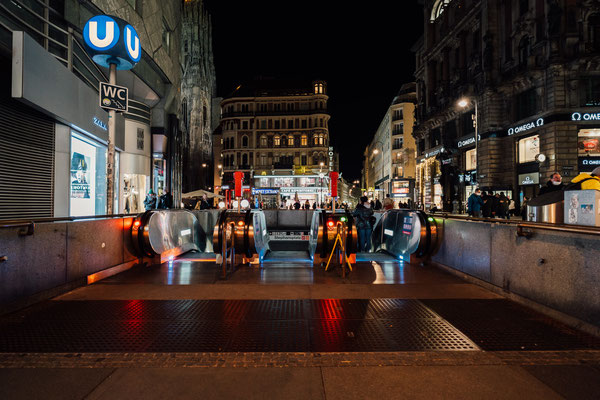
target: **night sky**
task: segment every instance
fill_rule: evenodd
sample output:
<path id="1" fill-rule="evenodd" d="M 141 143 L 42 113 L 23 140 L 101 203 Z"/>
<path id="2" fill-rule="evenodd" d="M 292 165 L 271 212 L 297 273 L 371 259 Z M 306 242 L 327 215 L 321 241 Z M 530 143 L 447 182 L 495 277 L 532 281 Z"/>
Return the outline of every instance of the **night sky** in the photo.
<path id="1" fill-rule="evenodd" d="M 217 95 L 223 97 L 228 95 L 240 84 L 257 76 L 289 78 L 324 79 L 328 85 L 330 121 L 330 136 L 333 144 L 340 152 L 340 168 L 345 179 L 350 180 L 359 179 L 364 149 L 375 133 L 388 107 L 402 84 L 414 80 L 414 54 L 409 50 L 423 33 L 422 6 L 417 5 L 417 0 L 373 1 L 367 4 L 326 0 L 313 1 L 273 0 L 240 1 L 204 0 L 213 22 L 213 45 L 217 82 Z"/>

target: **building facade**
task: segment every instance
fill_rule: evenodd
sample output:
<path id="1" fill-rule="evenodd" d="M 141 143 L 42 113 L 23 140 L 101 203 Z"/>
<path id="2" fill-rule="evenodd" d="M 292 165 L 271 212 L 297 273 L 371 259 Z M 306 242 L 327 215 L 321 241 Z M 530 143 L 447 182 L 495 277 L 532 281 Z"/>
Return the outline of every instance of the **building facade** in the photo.
<path id="1" fill-rule="evenodd" d="M 219 121 L 214 117 L 213 100 L 216 96 L 216 76 L 213 59 L 212 46 L 212 33 L 210 16 L 204 7 L 203 0 L 190 0 L 183 3 L 181 50 L 182 67 L 181 96 L 181 126 L 183 147 L 182 162 L 184 166 L 182 180 L 182 192 L 189 192 L 199 189 L 207 189 L 212 186 L 213 142 L 212 133 Z"/>
<path id="2" fill-rule="evenodd" d="M 239 87 L 221 102 L 222 111 L 220 128 L 222 140 L 222 159 L 215 157 L 215 167 L 222 166 L 222 187 L 225 191 L 233 189 L 233 171 L 244 171 L 248 194 L 260 195 L 276 206 L 297 199 L 320 203 L 325 201 L 328 191 L 328 172 L 337 169 L 337 157 L 329 143 L 327 100 L 327 90 L 325 81 L 295 82 L 271 79 L 261 79 Z"/>
<path id="3" fill-rule="evenodd" d="M 600 162 L 598 113 L 600 109 L 600 5 L 597 1 L 543 0 L 434 0 L 425 2 L 424 36 L 416 46 L 417 124 L 414 133 L 417 142 L 418 200 L 425 208 L 436 206 L 447 211 L 462 211 L 469 194 L 477 187 L 494 192 L 505 192 L 519 204 L 524 196 L 533 197 L 553 172 L 560 172 L 566 182 L 581 171 L 589 171 Z"/>
<path id="4" fill-rule="evenodd" d="M 365 192 L 367 196 L 382 199 L 389 193 L 392 198 L 403 202 L 414 199 L 414 191 L 416 171 L 415 162 L 415 141 L 412 133 L 416 98 L 415 83 L 410 83 L 402 86 L 399 92 L 386 112 L 371 142 L 365 151 L 364 172 Z"/>

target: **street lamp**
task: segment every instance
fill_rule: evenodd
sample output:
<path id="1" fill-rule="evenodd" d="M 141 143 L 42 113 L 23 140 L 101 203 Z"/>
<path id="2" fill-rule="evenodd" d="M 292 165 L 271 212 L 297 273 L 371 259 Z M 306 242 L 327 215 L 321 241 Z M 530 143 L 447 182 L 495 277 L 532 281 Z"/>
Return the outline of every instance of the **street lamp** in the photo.
<path id="1" fill-rule="evenodd" d="M 474 105 L 474 120 L 475 134 L 476 166 L 475 164 L 476 170 L 476 178 L 479 174 L 479 170 L 478 166 L 479 166 L 478 160 L 479 156 L 478 151 L 478 143 L 479 139 L 478 128 L 478 104 L 475 98 L 470 99 L 468 98 L 461 98 L 457 103 L 458 106 L 464 109 L 472 102 Z"/>
<path id="2" fill-rule="evenodd" d="M 379 140 L 378 140 L 374 142 L 376 143 L 374 144 L 379 144 L 381 147 L 381 151 L 382 155 L 381 160 L 381 179 L 385 178 L 384 177 L 384 167 L 383 147 L 383 143 Z M 373 148 L 372 154 L 376 155 L 379 154 L 379 149 L 375 148 L 374 150 Z M 374 182 L 374 186 L 376 186 L 375 184 Z M 385 194 L 385 190 L 384 188 L 384 192 Z"/>

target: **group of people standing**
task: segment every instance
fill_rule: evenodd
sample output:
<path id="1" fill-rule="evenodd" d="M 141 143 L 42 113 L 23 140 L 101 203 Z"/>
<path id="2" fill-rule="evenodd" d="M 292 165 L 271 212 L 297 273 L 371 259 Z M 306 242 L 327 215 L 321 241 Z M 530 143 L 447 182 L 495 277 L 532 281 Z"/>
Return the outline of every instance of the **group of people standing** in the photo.
<path id="1" fill-rule="evenodd" d="M 144 201 L 144 206 L 146 211 L 154 209 L 168 209 L 173 208 L 173 198 L 171 194 L 168 189 L 165 189 L 164 193 L 159 196 L 151 189 L 150 189 Z"/>
<path id="2" fill-rule="evenodd" d="M 476 189 L 474 193 L 472 193 L 468 200 L 467 209 L 469 215 L 474 217 L 495 218 L 502 218 L 509 219 L 511 215 L 516 215 L 516 207 L 514 199 L 510 199 L 504 192 L 494 194 L 490 191 L 487 192 Z"/>

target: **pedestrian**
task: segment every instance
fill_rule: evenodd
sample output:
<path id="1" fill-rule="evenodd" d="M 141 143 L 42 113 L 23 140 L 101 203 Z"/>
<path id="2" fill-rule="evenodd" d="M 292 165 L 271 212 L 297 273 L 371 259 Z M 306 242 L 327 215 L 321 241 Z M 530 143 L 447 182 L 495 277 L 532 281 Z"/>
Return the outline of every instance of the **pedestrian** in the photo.
<path id="1" fill-rule="evenodd" d="M 391 199 L 390 194 L 386 194 L 386 198 L 384 199 L 383 206 L 385 210 L 395 209 L 395 204 L 393 199 Z"/>
<path id="2" fill-rule="evenodd" d="M 358 252 L 370 252 L 370 241 L 372 229 L 373 227 L 372 220 L 374 212 L 366 196 L 360 198 L 360 204 L 354 209 L 353 215 L 356 219 L 356 223 L 358 238 Z"/>
<path id="3" fill-rule="evenodd" d="M 165 189 L 164 193 L 160 196 L 158 208 L 165 209 L 171 209 L 173 204 L 173 198 L 169 190 Z"/>
<path id="4" fill-rule="evenodd" d="M 299 210 L 301 207 L 301 202 L 300 204 L 299 200 L 296 200 L 293 205 L 293 206 L 295 210 Z"/>
<path id="5" fill-rule="evenodd" d="M 375 210 L 381 210 L 383 206 L 382 205 L 381 201 L 377 198 L 375 202 L 374 209 Z"/>
<path id="6" fill-rule="evenodd" d="M 195 207 L 196 210 L 203 210 L 211 208 L 207 200 L 207 196 L 205 195 L 203 195 L 199 201 L 197 203 Z"/>
<path id="7" fill-rule="evenodd" d="M 150 189 L 144 201 L 145 210 L 147 211 L 158 208 L 157 207 L 157 197 L 153 190 L 151 189 Z"/>
<path id="8" fill-rule="evenodd" d="M 527 206 L 529 199 L 525 196 L 521 205 L 520 211 L 523 222 L 527 220 Z"/>
<path id="9" fill-rule="evenodd" d="M 304 208 L 306 210 L 310 210 L 310 206 L 311 208 L 310 203 L 308 199 L 305 201 Z"/>
<path id="10" fill-rule="evenodd" d="M 515 216 L 516 211 L 516 207 L 514 199 L 509 199 L 508 214 L 507 219 L 511 217 L 509 216 Z"/>
<path id="11" fill-rule="evenodd" d="M 562 182 L 562 178 L 560 174 L 558 172 L 554 172 L 550 177 L 550 179 L 546 184 L 546 186 L 542 187 L 537 195 L 541 195 L 552 192 L 557 191 L 564 190 L 565 186 Z"/>
<path id="12" fill-rule="evenodd" d="M 317 206 L 317 202 L 315 202 L 317 201 L 313 202 L 312 207 L 313 210 L 316 210 Z"/>
<path id="13" fill-rule="evenodd" d="M 482 211 L 482 216 L 485 218 L 490 218 L 492 217 L 492 213 L 493 197 L 490 192 L 483 191 L 482 195 L 482 199 L 484 204 L 481 211 Z"/>
<path id="14" fill-rule="evenodd" d="M 507 217 L 508 213 L 509 201 L 508 197 L 506 196 L 504 192 L 502 192 L 499 196 L 499 205 L 500 203 L 498 217 L 503 219 Z"/>
<path id="15" fill-rule="evenodd" d="M 467 203 L 468 213 L 470 216 L 475 217 L 482 218 L 482 207 L 485 205 L 481 197 L 481 193 L 480 189 L 476 189 L 474 193 L 472 193 L 468 199 L 468 205 Z"/>

